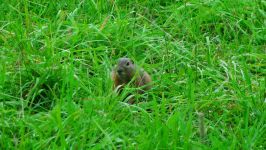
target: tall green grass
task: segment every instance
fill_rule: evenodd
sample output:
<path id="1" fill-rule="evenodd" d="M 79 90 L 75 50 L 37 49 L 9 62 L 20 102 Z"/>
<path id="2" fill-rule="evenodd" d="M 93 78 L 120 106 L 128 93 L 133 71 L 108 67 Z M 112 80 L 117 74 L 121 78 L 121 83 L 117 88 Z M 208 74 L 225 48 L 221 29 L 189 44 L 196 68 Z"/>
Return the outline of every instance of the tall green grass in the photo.
<path id="1" fill-rule="evenodd" d="M 266 31 L 265 18 L 266 2 L 258 0 L 240 0 L 230 1 L 210 0 L 206 1 L 196 0 L 187 1 L 161 0 L 139 1 L 107 0 L 38 1 L 2 0 L 0 4 L 0 134 L 0 149 L 7 149 L 188 149 L 265 149 L 266 121 L 265 102 L 266 90 Z M 154 88 L 141 98 L 141 102 L 130 106 L 125 101 L 125 95 L 135 90 L 130 88 L 121 95 L 115 94 L 112 90 L 112 82 L 110 78 L 110 72 L 117 59 L 125 56 L 131 58 L 151 74 L 154 81 Z M 202 122 L 204 125 L 205 135 L 199 134 Z M 203 112 L 204 118 L 198 118 Z"/>

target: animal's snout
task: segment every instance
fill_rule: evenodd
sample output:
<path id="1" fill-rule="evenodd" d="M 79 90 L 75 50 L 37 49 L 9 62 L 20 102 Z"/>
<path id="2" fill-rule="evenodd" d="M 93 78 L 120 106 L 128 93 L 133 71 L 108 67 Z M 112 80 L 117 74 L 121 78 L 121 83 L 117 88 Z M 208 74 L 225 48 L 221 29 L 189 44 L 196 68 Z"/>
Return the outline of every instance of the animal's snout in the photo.
<path id="1" fill-rule="evenodd" d="M 120 76 L 123 72 L 123 70 L 122 69 L 118 69 L 117 72 Z"/>

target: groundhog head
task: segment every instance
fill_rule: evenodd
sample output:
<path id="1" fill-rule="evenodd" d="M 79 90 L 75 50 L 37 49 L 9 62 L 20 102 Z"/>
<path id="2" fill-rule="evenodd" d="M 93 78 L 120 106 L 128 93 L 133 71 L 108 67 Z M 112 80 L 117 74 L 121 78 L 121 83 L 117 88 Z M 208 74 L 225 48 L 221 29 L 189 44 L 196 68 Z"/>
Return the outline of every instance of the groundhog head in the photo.
<path id="1" fill-rule="evenodd" d="M 119 60 L 118 58 L 118 63 L 116 67 L 116 72 L 118 77 L 119 76 L 120 79 L 124 79 L 126 81 L 130 81 L 134 75 L 135 71 L 135 65 L 131 59 L 127 58 L 120 58 Z"/>

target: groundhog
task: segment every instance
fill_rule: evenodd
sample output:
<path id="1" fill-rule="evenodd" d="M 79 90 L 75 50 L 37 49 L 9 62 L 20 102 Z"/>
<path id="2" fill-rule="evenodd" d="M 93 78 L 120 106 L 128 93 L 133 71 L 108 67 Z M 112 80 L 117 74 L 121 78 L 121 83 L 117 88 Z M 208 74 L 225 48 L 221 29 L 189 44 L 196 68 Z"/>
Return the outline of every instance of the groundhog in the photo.
<path id="1" fill-rule="evenodd" d="M 150 76 L 143 68 L 139 68 L 138 66 L 134 64 L 132 60 L 128 58 L 119 58 L 118 61 L 117 65 L 114 68 L 112 72 L 112 79 L 114 82 L 114 89 L 117 89 L 119 92 L 120 93 L 124 86 L 130 83 L 133 87 L 140 87 L 140 90 L 138 90 L 138 93 L 142 94 L 146 91 L 150 89 L 152 85 L 151 84 L 152 80 Z M 128 102 L 130 103 L 134 103 L 134 100 L 132 99 Z"/>

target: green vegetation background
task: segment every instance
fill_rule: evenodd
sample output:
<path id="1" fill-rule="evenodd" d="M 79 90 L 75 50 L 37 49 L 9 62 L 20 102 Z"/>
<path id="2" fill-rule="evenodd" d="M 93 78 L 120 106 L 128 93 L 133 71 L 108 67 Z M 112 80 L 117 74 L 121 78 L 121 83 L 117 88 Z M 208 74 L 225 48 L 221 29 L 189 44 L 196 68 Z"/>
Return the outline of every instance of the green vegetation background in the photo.
<path id="1" fill-rule="evenodd" d="M 59 148 L 74 149 L 265 149 L 266 129 L 265 93 L 266 83 L 266 11 L 266 2 L 262 0 L 131 0 L 68 0 L 64 1 L 18 0 L 0 0 L 0 138 L 0 149 L 55 149 Z M 112 92 L 112 83 L 109 74 L 118 57 L 130 57 L 151 74 L 155 84 L 154 88 L 143 98 L 141 103 L 130 105 L 123 101 L 126 92 L 134 90 L 129 88 L 124 94 L 118 96 Z M 205 135 L 200 135 L 199 130 L 201 123 L 204 123 Z M 199 112 L 204 114 L 203 121 L 199 121 Z"/>

